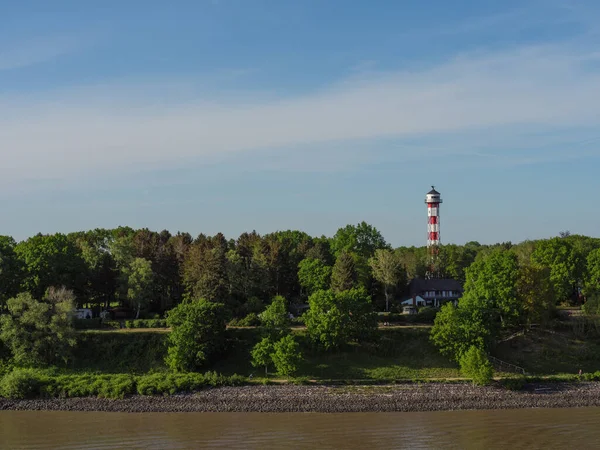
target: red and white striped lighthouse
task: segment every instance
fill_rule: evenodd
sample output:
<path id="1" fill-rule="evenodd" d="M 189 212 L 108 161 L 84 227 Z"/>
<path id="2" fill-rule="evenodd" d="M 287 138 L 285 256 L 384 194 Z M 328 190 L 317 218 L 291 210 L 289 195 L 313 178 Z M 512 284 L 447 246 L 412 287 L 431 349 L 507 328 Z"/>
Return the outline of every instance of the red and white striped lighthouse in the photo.
<path id="1" fill-rule="evenodd" d="M 439 248 L 441 242 L 440 237 L 440 213 L 439 211 L 442 200 L 439 194 L 432 185 L 432 190 L 427 193 L 425 201 L 427 205 L 428 214 L 427 231 L 427 246 L 430 263 L 429 277 L 436 277 L 438 270 L 437 263 Z"/>

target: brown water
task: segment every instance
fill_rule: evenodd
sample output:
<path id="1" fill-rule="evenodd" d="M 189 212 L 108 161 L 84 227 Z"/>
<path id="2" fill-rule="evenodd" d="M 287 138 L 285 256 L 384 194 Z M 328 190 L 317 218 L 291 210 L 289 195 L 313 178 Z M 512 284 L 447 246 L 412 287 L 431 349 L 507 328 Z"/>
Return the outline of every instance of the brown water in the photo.
<path id="1" fill-rule="evenodd" d="M 583 408 L 579 409 L 548 409 L 406 413 L 348 413 L 344 414 L 278 413 L 139 413 L 55 412 L 0 412 L 0 449 L 111 449 L 120 448 L 171 449 L 225 448 L 268 449 L 302 448 L 317 449 L 358 449 L 421 448 L 430 449 L 451 448 L 570 449 L 600 448 L 600 408 Z"/>

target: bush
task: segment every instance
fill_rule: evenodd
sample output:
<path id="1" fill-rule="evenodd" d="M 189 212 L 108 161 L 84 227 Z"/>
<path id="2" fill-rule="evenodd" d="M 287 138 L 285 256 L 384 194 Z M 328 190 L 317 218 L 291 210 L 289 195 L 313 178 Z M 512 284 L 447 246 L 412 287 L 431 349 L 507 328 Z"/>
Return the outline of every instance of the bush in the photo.
<path id="1" fill-rule="evenodd" d="M 234 327 L 254 327 L 260 325 L 260 319 L 256 313 L 251 313 L 242 318 L 234 318 L 229 322 L 229 326 Z"/>
<path id="2" fill-rule="evenodd" d="M 74 329 L 80 330 L 95 329 L 101 329 L 102 320 L 100 318 L 84 319 L 79 319 L 75 318 L 73 321 L 73 325 Z"/>
<path id="3" fill-rule="evenodd" d="M 65 398 L 94 396 L 113 399 L 122 398 L 135 392 L 136 381 L 132 375 L 122 374 L 78 374 L 74 375 L 61 375 L 54 377 L 48 379 L 45 385 L 42 389 L 42 393 L 48 396 Z"/>
<path id="4" fill-rule="evenodd" d="M 167 374 L 161 373 L 156 373 L 138 377 L 137 382 L 137 393 L 140 395 L 171 395 L 180 392 L 189 392 L 201 389 L 206 383 L 206 379 L 202 374 L 196 373 Z"/>
<path id="5" fill-rule="evenodd" d="M 415 317 L 416 317 L 416 321 L 420 323 L 433 323 L 438 311 L 438 309 L 426 306 L 419 309 L 419 310 Z"/>
<path id="6" fill-rule="evenodd" d="M 460 369 L 464 376 L 471 378 L 474 385 L 485 385 L 489 384 L 493 376 L 493 368 L 486 355 L 482 349 L 472 345 L 460 358 Z"/>
<path id="7" fill-rule="evenodd" d="M 135 320 L 128 320 L 124 323 L 126 328 L 135 329 L 158 328 L 167 328 L 167 323 L 165 319 L 137 319 Z"/>
<path id="8" fill-rule="evenodd" d="M 0 382 L 0 396 L 12 399 L 23 399 L 36 397 L 40 395 L 40 389 L 42 385 L 43 379 L 40 373 L 33 369 L 16 369 L 5 375 Z"/>

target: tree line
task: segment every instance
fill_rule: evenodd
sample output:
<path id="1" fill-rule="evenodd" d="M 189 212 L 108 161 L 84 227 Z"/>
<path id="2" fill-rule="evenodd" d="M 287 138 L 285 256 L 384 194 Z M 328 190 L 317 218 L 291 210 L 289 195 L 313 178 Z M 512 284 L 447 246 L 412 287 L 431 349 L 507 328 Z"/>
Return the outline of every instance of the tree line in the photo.
<path id="1" fill-rule="evenodd" d="M 116 303 L 133 308 L 137 316 L 148 314 L 162 314 L 187 299 L 200 298 L 225 304 L 230 317 L 243 317 L 251 313 L 259 313 L 277 296 L 282 296 L 292 305 L 306 303 L 312 293 L 329 289 L 338 293 L 354 288 L 363 288 L 372 299 L 376 309 L 384 310 L 397 305 L 396 300 L 408 295 L 407 284 L 410 279 L 425 276 L 428 266 L 427 247 L 400 247 L 393 249 L 375 227 L 364 222 L 339 229 L 333 237 L 313 237 L 301 231 L 283 231 L 262 235 L 255 232 L 241 234 L 237 239 L 227 239 L 221 232 L 212 237 L 201 234 L 195 238 L 187 233 L 154 232 L 147 229 L 136 230 L 126 227 L 62 234 L 37 235 L 18 243 L 9 236 L 0 236 L 0 311 L 6 311 L 8 299 L 27 291 L 35 299 L 43 299 L 51 288 L 64 288 L 73 292 L 76 304 L 80 307 L 86 305 L 100 309 Z M 497 251 L 509 252 L 512 263 L 520 268 L 521 283 L 530 278 L 531 289 L 548 288 L 549 303 L 578 302 L 596 290 L 600 279 L 600 239 L 564 233 L 552 239 L 490 245 L 469 242 L 464 245 L 444 245 L 439 250 L 439 271 L 441 276 L 467 283 L 469 267 Z"/>

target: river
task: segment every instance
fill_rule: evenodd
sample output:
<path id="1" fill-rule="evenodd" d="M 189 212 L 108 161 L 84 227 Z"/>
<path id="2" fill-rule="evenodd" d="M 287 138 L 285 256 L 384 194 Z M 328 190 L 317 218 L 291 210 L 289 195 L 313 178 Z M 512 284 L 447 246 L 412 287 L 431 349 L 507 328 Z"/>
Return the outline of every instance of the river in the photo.
<path id="1" fill-rule="evenodd" d="M 473 449 L 508 448 L 512 450 L 523 448 L 597 448 L 600 442 L 600 408 L 576 408 L 572 409 L 536 409 L 407 413 L 352 413 L 330 414 L 304 413 L 131 413 L 0 411 L 0 449 L 173 449 L 223 448 L 268 449 L 304 448 L 311 449 L 387 449 L 391 448 L 430 449 L 450 448 Z"/>

